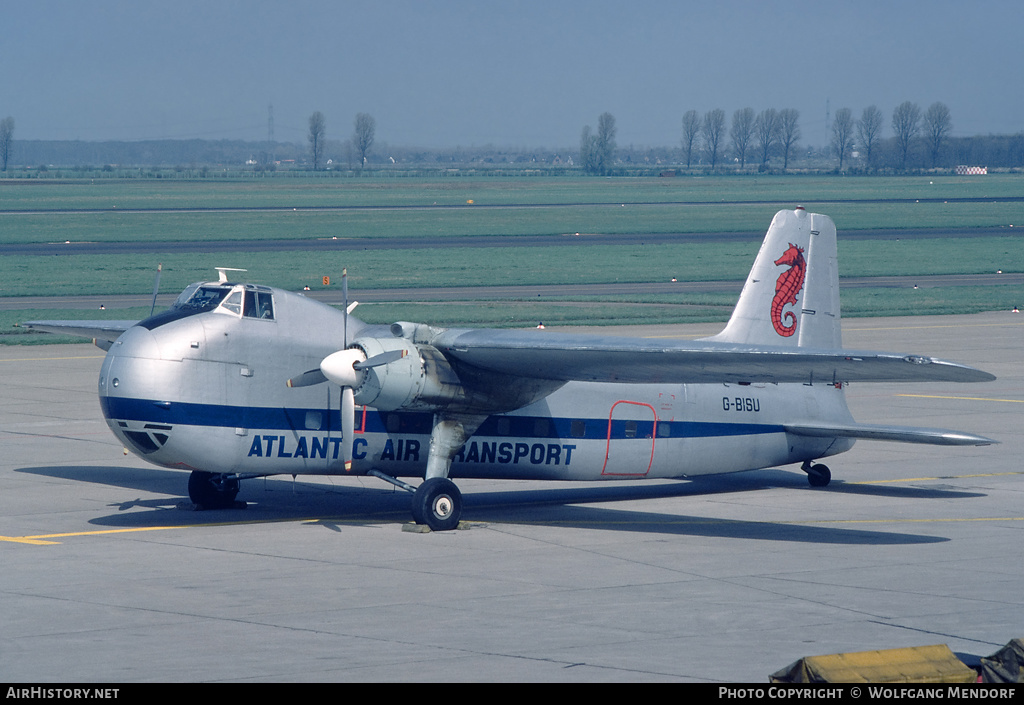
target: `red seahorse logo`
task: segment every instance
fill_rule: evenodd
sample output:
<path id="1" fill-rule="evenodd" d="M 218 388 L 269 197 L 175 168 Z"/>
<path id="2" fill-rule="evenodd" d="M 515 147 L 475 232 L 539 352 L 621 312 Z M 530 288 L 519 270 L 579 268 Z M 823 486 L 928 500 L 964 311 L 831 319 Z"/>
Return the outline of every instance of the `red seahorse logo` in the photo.
<path id="1" fill-rule="evenodd" d="M 783 311 L 785 305 L 796 305 L 798 293 L 802 290 L 806 272 L 806 262 L 803 256 L 804 250 L 789 242 L 789 247 L 774 264 L 778 266 L 787 264 L 790 268 L 781 273 L 776 282 L 776 292 L 771 305 L 771 319 L 774 329 L 780 336 L 789 337 L 795 333 L 797 325 L 797 318 L 792 310 Z"/>

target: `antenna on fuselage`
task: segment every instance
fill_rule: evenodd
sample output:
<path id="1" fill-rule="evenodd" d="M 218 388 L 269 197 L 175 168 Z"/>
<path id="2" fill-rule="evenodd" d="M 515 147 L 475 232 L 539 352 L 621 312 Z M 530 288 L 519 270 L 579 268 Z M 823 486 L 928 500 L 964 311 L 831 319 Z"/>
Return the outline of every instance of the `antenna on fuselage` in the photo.
<path id="1" fill-rule="evenodd" d="M 347 274 L 347 268 L 343 268 L 342 277 L 342 289 L 344 313 L 343 322 L 343 349 L 347 349 L 347 327 L 349 311 L 348 310 Z"/>
<path id="2" fill-rule="evenodd" d="M 162 270 L 162 263 L 158 263 L 157 272 L 155 282 L 150 316 L 152 317 L 154 315 L 156 302 L 158 293 L 159 287 L 160 278 Z"/>
<path id="3" fill-rule="evenodd" d="M 225 283 L 228 281 L 226 273 L 230 271 L 233 272 L 246 272 L 246 269 L 241 269 L 225 267 L 215 267 L 218 273 L 218 283 Z"/>

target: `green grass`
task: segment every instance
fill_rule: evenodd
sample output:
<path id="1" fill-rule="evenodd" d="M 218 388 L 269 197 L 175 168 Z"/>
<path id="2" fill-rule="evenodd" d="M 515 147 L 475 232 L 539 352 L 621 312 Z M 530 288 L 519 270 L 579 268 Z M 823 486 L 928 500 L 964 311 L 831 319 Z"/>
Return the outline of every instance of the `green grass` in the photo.
<path id="1" fill-rule="evenodd" d="M 359 206 L 464 205 L 471 199 L 478 205 L 597 203 L 732 203 L 744 201 L 768 201 L 788 205 L 874 198 L 910 199 L 1021 196 L 1021 175 L 995 174 L 981 178 L 949 176 L 875 177 L 803 176 L 798 175 L 677 177 L 673 178 L 593 178 L 576 176 L 535 178 L 486 177 L 378 179 L 267 178 L 229 181 L 203 179 L 192 181 L 135 180 L 21 181 L 0 182 L 0 211 L 75 209 L 104 210 L 135 208 L 211 208 Z"/>
<path id="2" fill-rule="evenodd" d="M 355 315 L 369 323 L 389 323 L 399 320 L 420 321 L 439 326 L 498 327 L 533 327 L 542 321 L 547 326 L 557 326 L 696 323 L 727 321 L 737 296 L 723 293 L 688 294 L 635 297 L 583 297 L 572 300 L 447 302 L 371 303 L 359 305 Z M 847 289 L 840 294 L 844 317 L 929 315 L 973 313 L 991 310 L 1007 310 L 1024 304 L 1024 294 L 1018 287 L 1002 286 L 967 287 Z M 16 326 L 25 320 L 104 320 L 141 319 L 149 314 L 148 306 L 114 310 L 44 309 L 0 312 L 0 344 L 40 344 L 82 342 L 79 338 L 38 333 Z"/>
<path id="3" fill-rule="evenodd" d="M 586 178 L 419 180 L 278 180 L 227 182 L 122 182 L 0 183 L 0 212 L 23 210 L 87 209 L 88 213 L 9 213 L 0 218 L 0 243 L 86 241 L 171 241 L 334 238 L 338 237 L 460 237 L 474 235 L 508 236 L 589 232 L 618 234 L 738 231 L 762 234 L 775 211 L 798 204 L 830 214 L 841 230 L 890 228 L 1024 226 L 1024 204 L 1013 202 L 951 203 L 913 202 L 920 199 L 1020 196 L 1024 178 L 1017 175 L 995 175 L 983 178 L 951 177 L 718 177 L 590 179 Z M 122 212 L 126 208 L 297 208 L 251 212 Z M 311 211 L 302 209 L 352 206 L 371 210 Z M 903 203 L 861 203 L 858 199 L 910 199 Z M 439 209 L 433 205 L 459 206 Z"/>
<path id="4" fill-rule="evenodd" d="M 192 281 L 213 278 L 214 265 L 247 268 L 246 279 L 289 289 L 320 288 L 321 276 L 330 275 L 340 296 L 340 271 L 348 267 L 353 299 L 363 289 L 408 287 L 410 300 L 422 299 L 415 290 L 421 287 L 633 282 L 743 280 L 774 212 L 799 203 L 834 217 L 840 232 L 840 271 L 843 276 L 901 276 L 1024 271 L 1024 242 L 1009 226 L 1024 227 L 1024 204 L 1016 202 L 948 203 L 945 199 L 1018 197 L 1024 190 L 1024 176 L 992 175 L 984 178 L 768 176 L 598 179 L 581 177 L 508 178 L 298 179 L 155 181 L 0 182 L 0 296 L 151 293 L 156 263 L 164 263 L 161 291 L 179 291 Z M 708 294 L 666 299 L 643 297 L 526 301 L 362 305 L 359 313 L 371 321 L 422 320 L 443 325 L 503 325 L 659 322 L 724 320 L 733 301 L 726 295 Z M 450 247 L 412 250 L 351 250 L 324 254 L 300 251 L 274 253 L 42 256 L 3 255 L 3 244 L 52 242 L 55 253 L 66 240 L 125 242 L 332 238 L 449 237 Z M 843 293 L 844 312 L 849 315 L 952 313 L 1020 306 L 1019 287 L 960 287 L 947 289 L 850 290 Z M 862 229 L 973 228 L 1006 227 L 1007 237 L 862 240 L 843 232 Z M 645 233 L 749 231 L 749 242 L 644 245 Z M 13 322 L 35 318 L 86 318 L 84 311 L 15 311 L 0 317 L 0 339 L 39 339 L 19 334 Z M 246 212 L 122 212 L 127 208 L 191 208 L 297 208 Z M 506 236 L 508 248 L 459 248 L 459 238 L 475 235 Z M 564 235 L 566 244 L 548 247 L 516 246 L 517 235 Z M 587 245 L 586 233 L 620 234 L 621 245 Z M 107 310 L 107 318 L 143 317 L 138 314 Z M 357 210 L 302 210 L 326 206 L 356 206 Z M 904 199 L 908 202 L 864 202 L 873 199 Z M 83 209 L 87 213 L 65 213 L 56 209 Z"/>
<path id="5" fill-rule="evenodd" d="M 214 264 L 247 269 L 244 279 L 298 291 L 305 285 L 320 289 L 323 275 L 332 277 L 332 288 L 340 292 L 340 272 L 347 267 L 350 287 L 356 297 L 360 289 L 466 286 L 565 284 L 668 281 L 674 277 L 682 281 L 742 281 L 751 267 L 760 242 L 693 244 L 642 244 L 636 242 L 620 245 L 574 245 L 543 247 L 435 248 L 408 250 L 357 250 L 323 254 L 304 251 L 218 255 L 216 261 L 204 254 L 184 254 L 52 257 L 0 256 L 0 296 L 115 294 L 151 293 L 158 261 L 163 264 L 161 291 L 179 291 L 193 281 L 214 279 Z M 846 241 L 839 242 L 840 271 L 843 276 L 870 276 L 1010 272 L 1024 272 L 1024 246 L 1014 237 Z"/>

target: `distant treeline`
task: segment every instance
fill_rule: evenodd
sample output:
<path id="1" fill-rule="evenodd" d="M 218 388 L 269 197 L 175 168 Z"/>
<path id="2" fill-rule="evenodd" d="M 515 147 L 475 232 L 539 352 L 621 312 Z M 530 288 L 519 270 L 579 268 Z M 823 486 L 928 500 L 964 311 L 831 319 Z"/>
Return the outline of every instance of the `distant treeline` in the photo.
<path id="1" fill-rule="evenodd" d="M 121 141 L 92 142 L 76 141 L 13 140 L 8 176 L 54 169 L 123 174 L 126 170 L 169 169 L 188 176 L 209 176 L 213 170 L 264 172 L 312 168 L 307 144 L 194 139 L 190 140 Z M 490 145 L 441 149 L 399 147 L 380 143 L 367 158 L 368 169 L 407 169 L 421 166 L 432 170 L 444 166 L 470 166 L 482 169 L 539 169 L 560 174 L 582 171 L 578 147 L 558 149 L 502 148 Z M 935 164 L 923 145 L 910 151 L 906 170 L 951 169 L 958 165 L 985 166 L 998 169 L 1024 169 L 1024 134 L 946 138 Z M 711 168 L 696 159 L 689 169 L 679 167 L 686 162 L 681 146 L 647 148 L 617 147 L 608 173 L 612 175 L 648 174 L 675 169 L 679 173 L 701 173 Z M 895 137 L 880 140 L 874 149 L 870 167 L 862 157 L 855 156 L 844 163 L 844 170 L 856 173 L 898 173 L 901 169 L 901 156 Z M 798 148 L 790 158 L 788 170 L 825 172 L 837 169 L 835 156 L 829 148 Z M 355 171 L 359 162 L 349 142 L 328 141 L 323 169 L 330 171 Z M 774 155 L 765 166 L 748 163 L 742 168 L 728 151 L 715 167 L 717 173 L 769 171 L 783 171 L 782 159 Z"/>

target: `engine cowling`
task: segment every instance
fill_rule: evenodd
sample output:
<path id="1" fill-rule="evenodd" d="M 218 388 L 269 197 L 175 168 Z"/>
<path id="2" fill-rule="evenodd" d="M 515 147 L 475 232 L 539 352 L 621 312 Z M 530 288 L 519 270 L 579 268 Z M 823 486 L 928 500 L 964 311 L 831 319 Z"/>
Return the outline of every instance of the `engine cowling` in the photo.
<path id="1" fill-rule="evenodd" d="M 370 406 L 383 410 L 435 411 L 465 400 L 466 392 L 457 375 L 442 354 L 432 346 L 413 342 L 404 338 L 366 338 L 356 338 L 350 347 L 361 349 L 368 359 L 384 353 L 400 350 L 407 351 L 405 356 L 382 365 L 360 370 L 361 380 L 353 387 L 355 403 Z"/>

